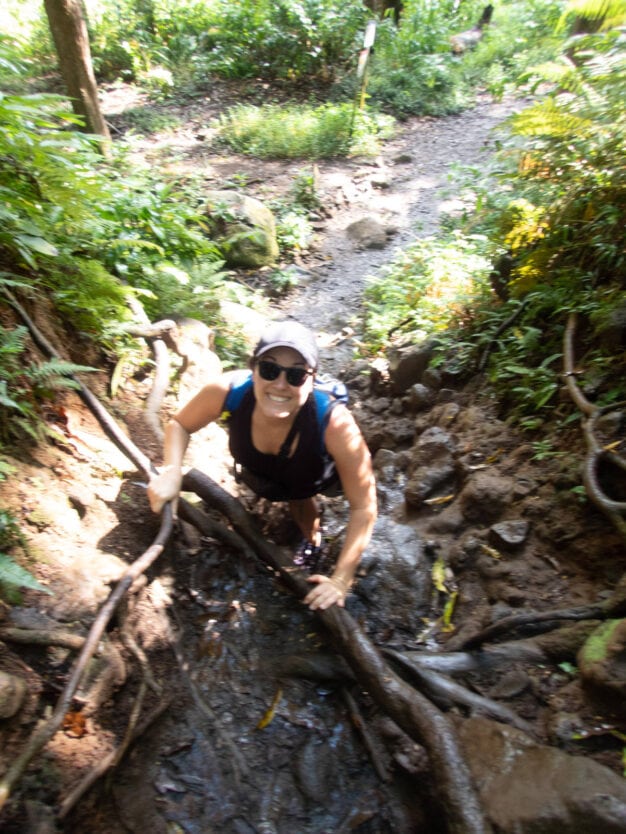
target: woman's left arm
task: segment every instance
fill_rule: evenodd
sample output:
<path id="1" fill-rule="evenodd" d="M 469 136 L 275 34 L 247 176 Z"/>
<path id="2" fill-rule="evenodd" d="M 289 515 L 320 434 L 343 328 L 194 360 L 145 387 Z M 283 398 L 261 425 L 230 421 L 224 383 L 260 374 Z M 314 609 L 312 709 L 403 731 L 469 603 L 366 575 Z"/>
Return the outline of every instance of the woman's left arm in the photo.
<path id="1" fill-rule="evenodd" d="M 303 600 L 312 610 L 325 609 L 334 604 L 344 605 L 346 595 L 352 584 L 362 553 L 369 543 L 377 513 L 376 489 L 370 454 L 362 434 L 354 418 L 347 408 L 338 405 L 332 411 L 325 435 L 326 448 L 334 460 L 344 493 L 349 505 L 349 519 L 341 552 L 331 576 L 316 574 L 311 576 L 308 581 L 316 585 Z"/>

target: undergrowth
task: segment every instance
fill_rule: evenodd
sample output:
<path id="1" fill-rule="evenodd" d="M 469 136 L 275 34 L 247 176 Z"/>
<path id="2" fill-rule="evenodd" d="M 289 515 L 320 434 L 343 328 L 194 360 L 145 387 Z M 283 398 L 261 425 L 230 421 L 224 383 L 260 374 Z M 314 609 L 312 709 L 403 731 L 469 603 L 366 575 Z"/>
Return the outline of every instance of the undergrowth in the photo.
<path id="1" fill-rule="evenodd" d="M 374 155 L 380 151 L 380 141 L 393 134 L 394 119 L 366 109 L 357 108 L 352 104 L 328 104 L 319 106 L 291 105 L 278 107 L 271 105 L 260 107 L 248 105 L 239 105 L 230 109 L 216 121 L 221 139 L 238 152 L 261 158 L 293 158 L 314 160 L 349 155 Z"/>
<path id="2" fill-rule="evenodd" d="M 467 209 L 460 218 L 448 218 L 444 235 L 419 241 L 398 258 L 382 277 L 372 282 L 366 293 L 368 335 L 373 350 L 383 349 L 397 339 L 422 340 L 435 336 L 439 361 L 451 363 L 468 375 L 483 369 L 500 398 L 503 412 L 522 427 L 535 430 L 556 413 L 565 421 L 573 408 L 558 404 L 563 370 L 563 333 L 569 313 L 578 313 L 581 322 L 577 338 L 580 383 L 600 406 L 623 399 L 626 358 L 620 341 L 626 319 L 626 171 L 623 164 L 626 152 L 626 125 L 623 102 L 626 91 L 626 56 L 623 29 L 606 27 L 596 33 L 577 36 L 566 43 L 562 58 L 529 71 L 524 83 L 534 83 L 538 101 L 507 120 L 508 134 L 490 172 L 467 171 L 458 186 Z"/>

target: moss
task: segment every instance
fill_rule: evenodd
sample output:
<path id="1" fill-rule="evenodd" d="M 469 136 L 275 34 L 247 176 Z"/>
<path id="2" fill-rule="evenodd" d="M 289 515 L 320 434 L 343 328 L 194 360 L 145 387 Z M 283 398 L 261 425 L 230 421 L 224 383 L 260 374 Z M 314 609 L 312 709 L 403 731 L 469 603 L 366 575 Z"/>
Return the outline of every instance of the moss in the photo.
<path id="1" fill-rule="evenodd" d="M 610 620 L 604 623 L 592 633 L 583 646 L 580 655 L 580 662 L 590 664 L 603 661 L 607 658 L 609 645 L 611 641 L 613 634 L 623 620 Z"/>

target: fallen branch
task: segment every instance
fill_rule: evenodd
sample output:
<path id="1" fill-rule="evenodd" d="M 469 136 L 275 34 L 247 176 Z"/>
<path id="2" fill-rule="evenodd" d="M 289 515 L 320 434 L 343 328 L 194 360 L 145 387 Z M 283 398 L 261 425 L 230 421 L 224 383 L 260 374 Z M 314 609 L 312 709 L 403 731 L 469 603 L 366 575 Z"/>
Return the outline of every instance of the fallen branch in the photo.
<path id="1" fill-rule="evenodd" d="M 401 679 L 384 661 L 381 655 L 347 611 L 337 606 L 316 613 L 332 636 L 334 647 L 343 655 L 358 681 L 387 713 L 411 738 L 424 746 L 429 754 L 433 773 L 433 789 L 437 794 L 451 834 L 488 834 L 492 830 L 482 811 L 467 765 L 462 757 L 453 727 L 446 717 L 426 698 Z M 239 534 L 271 568 L 275 570 L 298 597 L 303 598 L 310 588 L 303 573 L 293 566 L 279 548 L 264 539 L 254 521 L 241 504 L 207 476 L 191 469 L 183 478 L 183 490 L 195 492 L 226 516 Z"/>

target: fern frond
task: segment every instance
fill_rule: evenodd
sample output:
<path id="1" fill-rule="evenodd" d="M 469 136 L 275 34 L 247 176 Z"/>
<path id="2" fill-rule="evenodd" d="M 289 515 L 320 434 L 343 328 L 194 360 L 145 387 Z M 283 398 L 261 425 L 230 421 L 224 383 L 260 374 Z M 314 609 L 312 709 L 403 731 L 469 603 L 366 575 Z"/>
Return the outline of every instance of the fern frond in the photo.
<path id="1" fill-rule="evenodd" d="M 53 388 L 78 388 L 80 384 L 71 378 L 73 374 L 84 372 L 92 372 L 98 370 L 92 367 L 81 365 L 57 358 L 53 358 L 38 365 L 32 364 L 28 370 L 28 375 L 31 381 L 37 385 L 46 385 Z"/>
<path id="2" fill-rule="evenodd" d="M 514 133 L 524 136 L 543 136 L 556 139 L 585 134 L 594 128 L 593 121 L 566 111 L 561 107 L 553 96 L 538 103 L 511 117 L 510 124 Z"/>
<path id="3" fill-rule="evenodd" d="M 47 594 L 52 595 L 52 592 L 38 581 L 31 573 L 19 565 L 4 553 L 0 553 L 0 586 L 4 585 L 30 589 L 40 591 Z"/>

